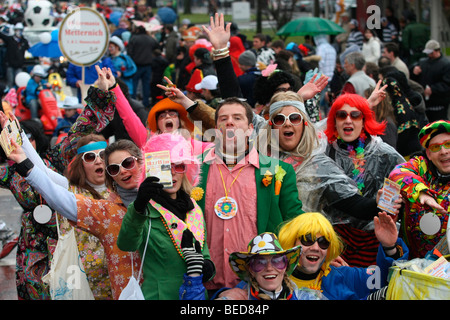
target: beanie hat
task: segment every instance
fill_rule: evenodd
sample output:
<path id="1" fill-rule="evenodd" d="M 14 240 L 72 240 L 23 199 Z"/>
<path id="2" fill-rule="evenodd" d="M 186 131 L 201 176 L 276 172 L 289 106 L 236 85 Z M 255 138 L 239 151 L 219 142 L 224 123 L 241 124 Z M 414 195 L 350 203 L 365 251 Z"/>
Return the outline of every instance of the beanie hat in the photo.
<path id="1" fill-rule="evenodd" d="M 419 138 L 420 143 L 424 148 L 428 148 L 430 140 L 437 135 L 443 133 L 450 133 L 450 121 L 440 120 L 436 121 L 428 124 L 423 127 L 420 131 L 418 136 Z"/>
<path id="2" fill-rule="evenodd" d="M 248 50 L 246 50 L 239 56 L 238 60 L 239 64 L 243 65 L 244 66 L 255 66 L 256 62 L 256 56 L 252 51 Z"/>

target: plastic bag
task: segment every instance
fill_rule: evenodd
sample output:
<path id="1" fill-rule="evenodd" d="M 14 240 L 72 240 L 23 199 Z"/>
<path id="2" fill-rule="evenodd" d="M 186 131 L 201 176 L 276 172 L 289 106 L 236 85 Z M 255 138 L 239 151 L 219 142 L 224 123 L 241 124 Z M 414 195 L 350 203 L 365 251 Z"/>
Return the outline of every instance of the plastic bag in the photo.
<path id="1" fill-rule="evenodd" d="M 124 288 L 119 297 L 119 300 L 145 300 L 145 299 L 138 281 L 137 280 L 134 276 L 131 276 L 131 277 L 126 287 Z"/>
<path id="2" fill-rule="evenodd" d="M 424 274 L 417 272 L 402 269 L 398 267 L 391 267 L 392 272 L 386 296 L 386 300 L 450 300 L 450 280 L 445 279 Z"/>

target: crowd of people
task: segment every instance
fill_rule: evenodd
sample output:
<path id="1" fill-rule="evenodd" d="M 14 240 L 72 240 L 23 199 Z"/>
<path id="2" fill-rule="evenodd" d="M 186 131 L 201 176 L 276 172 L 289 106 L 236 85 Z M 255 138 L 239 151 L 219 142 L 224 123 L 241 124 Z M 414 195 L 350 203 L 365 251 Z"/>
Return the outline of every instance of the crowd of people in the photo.
<path id="1" fill-rule="evenodd" d="M 31 112 L 31 120 L 20 121 L 22 145 L 10 140 L 14 148 L 8 156 L 2 149 L 1 186 L 10 190 L 23 209 L 16 259 L 17 292 L 20 300 L 57 300 L 53 286 L 46 281 L 62 237 L 73 231 L 92 299 L 100 300 L 126 299 L 133 281 L 139 283 L 131 297 L 152 300 L 364 300 L 389 298 L 389 269 L 399 261 L 428 258 L 447 237 L 450 176 L 450 122 L 448 118 L 449 63 L 437 41 L 425 36 L 423 44 L 410 34 L 413 27 L 421 30 L 411 13 L 405 19 L 407 25 L 401 25 L 388 7 L 380 30 L 366 29 L 346 13 L 339 15 L 346 32 L 334 37 L 319 35 L 305 38 L 305 43 L 287 43 L 257 33 L 250 42 L 235 23 L 226 22 L 222 13 L 211 16 L 209 25 L 197 26 L 183 19 L 181 28 L 165 22 L 141 1 L 112 23 L 104 7 L 98 7 L 110 24 L 111 36 L 107 55 L 85 70 L 85 83 L 81 83 L 81 67 L 69 64 L 64 82 L 78 91 L 59 105 L 64 113 L 53 136 L 65 135 L 55 141 L 46 136 L 38 116 L 38 92 L 45 84 L 46 71 L 39 64 L 31 70 L 24 103 Z M 163 185 L 161 176 L 147 175 L 149 154 L 169 151 L 171 185 Z M 399 198 L 392 202 L 392 213 L 378 208 L 386 178 L 400 185 Z M 5 106 L 0 113 L 1 126 L 18 119 Z M 36 218 L 36 207 L 48 206 L 52 213 L 45 222 Z M 380 270 L 378 286 L 367 286 L 376 266 Z M 432 233 L 422 228 L 426 217 L 438 225 Z"/>

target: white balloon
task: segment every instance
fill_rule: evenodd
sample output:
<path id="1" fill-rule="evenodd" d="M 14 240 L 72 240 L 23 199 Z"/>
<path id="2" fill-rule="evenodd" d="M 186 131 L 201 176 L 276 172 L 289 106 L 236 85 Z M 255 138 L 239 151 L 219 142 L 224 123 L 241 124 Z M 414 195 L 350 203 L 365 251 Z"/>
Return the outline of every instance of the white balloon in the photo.
<path id="1" fill-rule="evenodd" d="M 24 87 L 26 86 L 28 82 L 31 77 L 27 72 L 21 72 L 17 74 L 15 78 L 15 82 L 18 87 Z"/>
<path id="2" fill-rule="evenodd" d="M 52 38 L 51 37 L 51 33 L 47 32 L 44 32 L 39 35 L 40 42 L 44 43 L 42 44 L 46 44 L 50 43 Z"/>

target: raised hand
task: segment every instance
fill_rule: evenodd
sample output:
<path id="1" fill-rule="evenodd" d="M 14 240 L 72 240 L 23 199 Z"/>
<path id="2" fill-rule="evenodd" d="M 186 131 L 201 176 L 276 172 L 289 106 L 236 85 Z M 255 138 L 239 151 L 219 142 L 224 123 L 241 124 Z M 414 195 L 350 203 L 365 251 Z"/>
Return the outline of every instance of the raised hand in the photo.
<path id="1" fill-rule="evenodd" d="M 387 84 L 380 88 L 381 84 L 382 81 L 380 79 L 377 83 L 375 88 L 369 98 L 367 99 L 371 108 L 375 107 L 377 105 L 383 101 L 386 97 L 386 92 L 384 91 L 387 87 Z"/>
<path id="2" fill-rule="evenodd" d="M 19 163 L 27 159 L 27 157 L 21 146 L 16 143 L 13 139 L 10 139 L 10 142 L 13 147 L 13 149 L 8 157 L 8 158 L 16 163 Z"/>
<path id="3" fill-rule="evenodd" d="M 202 25 L 202 28 L 209 38 L 209 40 L 215 49 L 221 49 L 226 48 L 230 39 L 230 33 L 231 23 L 228 23 L 225 25 L 223 12 L 220 14 L 215 12 L 215 16 L 210 16 L 210 29 Z"/>
<path id="4" fill-rule="evenodd" d="M 384 247 L 390 247 L 394 246 L 397 241 L 398 233 L 396 225 L 393 219 L 384 211 L 379 213 L 378 217 L 374 217 L 374 228 L 375 234 L 380 243 Z"/>
<path id="5" fill-rule="evenodd" d="M 184 94 L 181 90 L 177 88 L 169 78 L 165 77 L 164 76 L 164 80 L 167 82 L 167 86 L 162 85 L 157 83 L 157 87 L 163 90 L 168 98 L 174 102 L 183 105 L 186 109 L 188 108 L 194 104 L 194 102 L 186 96 Z"/>
<path id="6" fill-rule="evenodd" d="M 310 81 L 303 86 L 298 90 L 297 94 L 301 96 L 305 101 L 312 98 L 317 94 L 319 93 L 327 86 L 329 78 L 325 75 L 321 75 L 320 78 L 315 81 L 317 74 L 315 74 L 310 80 Z"/>
<path id="7" fill-rule="evenodd" d="M 98 86 L 99 90 L 106 91 L 115 84 L 115 79 L 110 69 L 105 67 L 101 68 L 97 65 L 95 65 L 95 68 L 97 72 L 98 76 L 98 78 L 96 82 Z"/>

